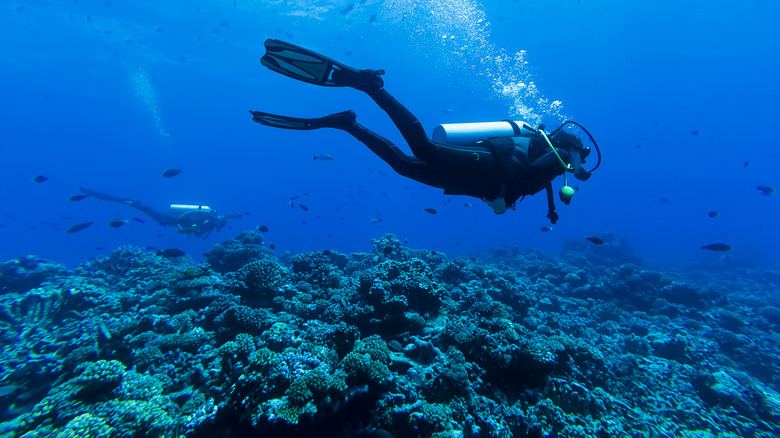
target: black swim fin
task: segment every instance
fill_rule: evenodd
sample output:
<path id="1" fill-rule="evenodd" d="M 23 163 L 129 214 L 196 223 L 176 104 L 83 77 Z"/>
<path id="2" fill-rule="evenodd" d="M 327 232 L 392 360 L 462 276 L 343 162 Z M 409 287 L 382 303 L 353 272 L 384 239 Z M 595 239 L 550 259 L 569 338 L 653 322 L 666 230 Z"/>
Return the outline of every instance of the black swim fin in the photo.
<path id="1" fill-rule="evenodd" d="M 249 111 L 253 117 L 253 121 L 264 125 L 278 128 L 298 130 L 310 130 L 324 128 L 346 129 L 355 124 L 356 118 L 354 111 L 350 110 L 333 114 L 317 118 L 298 118 L 267 113 L 256 111 Z"/>
<path id="2" fill-rule="evenodd" d="M 269 39 L 265 41 L 266 54 L 260 59 L 263 65 L 274 71 L 297 80 L 317 85 L 337 87 L 351 87 L 368 92 L 377 91 L 383 87 L 383 82 L 380 75 L 384 74 L 384 70 L 359 70 L 345 65 L 334 60 L 302 47 L 276 39 Z"/>

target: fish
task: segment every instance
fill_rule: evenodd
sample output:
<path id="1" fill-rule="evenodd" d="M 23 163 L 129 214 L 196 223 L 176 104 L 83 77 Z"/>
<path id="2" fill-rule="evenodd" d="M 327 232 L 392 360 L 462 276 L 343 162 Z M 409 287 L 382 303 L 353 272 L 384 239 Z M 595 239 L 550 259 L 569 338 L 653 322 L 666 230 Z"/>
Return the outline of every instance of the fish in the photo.
<path id="1" fill-rule="evenodd" d="M 302 204 L 299 203 L 298 205 L 302 210 L 306 211 L 310 210 L 309 209 L 306 205 Z"/>
<path id="2" fill-rule="evenodd" d="M 708 215 L 710 218 L 714 218 L 719 216 L 719 212 L 715 211 L 710 211 L 708 214 Z"/>
<path id="3" fill-rule="evenodd" d="M 181 173 L 182 169 L 173 169 L 173 168 L 165 171 L 162 175 L 164 177 L 168 178 L 173 177 Z"/>
<path id="4" fill-rule="evenodd" d="M 467 202 L 463 203 L 463 206 L 466 207 L 471 207 L 472 205 L 471 203 Z"/>
<path id="5" fill-rule="evenodd" d="M 271 250 L 275 250 L 275 246 L 272 242 L 270 245 L 269 243 L 269 247 Z"/>
<path id="6" fill-rule="evenodd" d="M 328 154 L 323 154 L 321 155 L 312 155 L 313 160 L 328 161 L 333 161 L 334 159 L 334 157 L 332 155 Z"/>
<path id="7" fill-rule="evenodd" d="M 437 210 L 436 210 L 432 208 L 424 208 L 423 210 L 428 213 L 433 214 L 437 214 Z"/>
<path id="8" fill-rule="evenodd" d="M 691 130 L 691 135 L 696 136 L 700 135 L 700 131 L 698 130 L 693 130 L 692 132 Z"/>
<path id="9" fill-rule="evenodd" d="M 177 230 L 178 235 L 179 234 L 186 235 L 192 234 L 196 232 L 196 229 L 194 228 L 184 228 L 182 229 Z"/>
<path id="10" fill-rule="evenodd" d="M 50 178 L 42 175 L 38 175 L 33 178 L 33 181 L 37 183 L 41 183 L 46 181 Z"/>
<path id="11" fill-rule="evenodd" d="M 743 163 L 743 167 L 748 167 L 750 165 L 750 161 L 746 161 Z"/>
<path id="12" fill-rule="evenodd" d="M 593 236 L 591 237 L 586 237 L 586 241 L 587 240 L 595 244 L 596 245 L 602 245 L 606 242 L 604 240 L 598 237 Z"/>
<path id="13" fill-rule="evenodd" d="M 769 196 L 773 195 L 776 191 L 775 187 L 761 185 L 756 187 L 761 193 L 762 195 Z"/>
<path id="14" fill-rule="evenodd" d="M 109 226 L 113 228 L 118 228 L 122 226 L 127 223 L 127 220 L 125 219 L 116 219 L 109 222 Z"/>
<path id="15" fill-rule="evenodd" d="M 733 249 L 730 245 L 722 243 L 713 243 L 715 244 L 711 244 L 704 246 L 700 248 L 703 249 L 718 252 L 724 252 L 729 251 Z"/>
<path id="16" fill-rule="evenodd" d="M 157 250 L 156 253 L 157 256 L 161 256 L 165 258 L 172 258 L 185 256 L 187 254 L 183 251 L 175 248 L 170 248 L 162 250 Z"/>
<path id="17" fill-rule="evenodd" d="M 368 23 L 373 23 L 375 22 L 377 18 L 377 14 L 372 14 L 374 15 L 371 15 L 368 21 Z"/>
<path id="18" fill-rule="evenodd" d="M 77 194 L 79 195 L 74 195 L 70 197 L 69 196 L 69 201 L 79 201 L 89 197 L 89 195 L 83 194 Z"/>
<path id="19" fill-rule="evenodd" d="M 380 218 L 372 218 L 370 221 L 371 224 L 378 223 L 382 221 L 382 219 Z"/>
<path id="20" fill-rule="evenodd" d="M 133 217 L 133 220 L 140 223 L 144 223 L 146 222 L 142 219 L 135 217 Z"/>
<path id="21" fill-rule="evenodd" d="M 354 3 L 350 3 L 349 5 L 340 11 L 341 16 L 342 15 L 345 15 L 354 9 L 355 5 Z"/>
<path id="22" fill-rule="evenodd" d="M 66 230 L 66 233 L 73 233 L 78 232 L 85 229 L 90 226 L 93 222 L 82 222 L 84 223 L 79 223 L 73 226 Z"/>
<path id="23" fill-rule="evenodd" d="M 540 228 L 541 233 L 542 232 L 548 232 L 553 230 L 553 228 L 549 226 L 544 226 Z"/>
<path id="24" fill-rule="evenodd" d="M 261 225 L 257 226 L 257 228 L 260 232 L 264 233 L 269 231 L 268 227 L 263 225 Z"/>
<path id="25" fill-rule="evenodd" d="M 658 198 L 659 202 L 666 204 L 672 203 L 670 202 L 672 201 L 668 198 Z"/>

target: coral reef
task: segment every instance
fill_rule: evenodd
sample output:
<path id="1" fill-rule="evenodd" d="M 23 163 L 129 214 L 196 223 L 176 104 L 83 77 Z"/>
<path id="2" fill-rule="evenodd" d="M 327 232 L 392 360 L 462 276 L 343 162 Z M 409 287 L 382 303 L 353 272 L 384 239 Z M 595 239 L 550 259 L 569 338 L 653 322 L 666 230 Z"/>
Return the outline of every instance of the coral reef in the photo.
<path id="1" fill-rule="evenodd" d="M 404 437 L 776 436 L 780 423 L 780 351 L 776 350 L 780 327 L 780 274 L 739 266 L 728 281 L 719 273 L 703 271 L 673 273 L 646 267 L 619 238 L 595 249 L 570 242 L 560 258 L 509 247 L 463 259 L 431 251 L 408 249 L 392 234 L 373 241 L 373 252 L 346 255 L 326 250 L 293 255 L 287 265 L 274 258 L 257 233 L 245 232 L 210 249 L 203 264 L 186 257 L 166 258 L 134 247 L 123 247 L 71 270 L 29 256 L 0 265 L 0 435 L 24 437 L 165 437 L 321 436 Z"/>

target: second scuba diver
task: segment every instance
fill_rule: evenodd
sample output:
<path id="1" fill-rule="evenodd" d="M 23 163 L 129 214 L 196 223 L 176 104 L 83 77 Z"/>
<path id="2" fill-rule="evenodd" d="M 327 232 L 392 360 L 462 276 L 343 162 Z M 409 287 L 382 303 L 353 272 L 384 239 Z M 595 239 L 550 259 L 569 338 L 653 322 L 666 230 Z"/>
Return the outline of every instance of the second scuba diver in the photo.
<path id="1" fill-rule="evenodd" d="M 261 60 L 262 64 L 272 70 L 297 80 L 321 86 L 351 87 L 365 92 L 388 114 L 415 155 L 410 157 L 388 140 L 357 123 L 355 112 L 348 111 L 310 119 L 277 115 L 250 110 L 254 121 L 267 126 L 299 130 L 330 128 L 343 130 L 355 137 L 386 162 L 399 174 L 427 185 L 444 189 L 445 194 L 471 196 L 482 199 L 499 215 L 514 207 L 518 200 L 546 189 L 548 204 L 548 217 L 554 225 L 559 218 L 555 209 L 552 181 L 563 173 L 564 185 L 559 191 L 560 199 L 568 206 L 575 190 L 568 186 L 565 172 L 572 172 L 578 180 L 586 181 L 601 163 L 601 154 L 595 141 L 585 128 L 569 120 L 547 135 L 543 125 L 535 129 L 523 122 L 510 121 L 440 125 L 436 127 L 433 140 L 428 138 L 418 119 L 383 88 L 382 70 L 358 70 L 306 49 L 280 40 L 268 39 L 265 43 L 266 53 Z M 587 134 L 598 152 L 598 163 L 587 171 L 582 166 L 590 152 L 578 136 L 562 131 L 567 124 L 577 125 Z"/>
<path id="2" fill-rule="evenodd" d="M 120 203 L 134 208 L 142 212 L 161 225 L 178 227 L 178 234 L 191 235 L 205 239 L 215 230 L 219 231 L 226 225 L 228 219 L 239 217 L 238 215 L 219 215 L 210 207 L 202 205 L 171 204 L 167 213 L 158 211 L 138 201 L 127 198 L 118 197 L 80 186 L 79 191 L 87 195 L 103 200 Z"/>

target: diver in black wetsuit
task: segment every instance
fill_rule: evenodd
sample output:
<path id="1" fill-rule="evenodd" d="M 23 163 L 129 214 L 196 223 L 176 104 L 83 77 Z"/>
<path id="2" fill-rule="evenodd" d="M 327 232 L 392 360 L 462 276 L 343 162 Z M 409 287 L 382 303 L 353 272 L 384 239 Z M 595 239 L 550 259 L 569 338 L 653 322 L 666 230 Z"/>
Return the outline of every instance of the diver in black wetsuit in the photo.
<path id="1" fill-rule="evenodd" d="M 473 131 L 465 140 L 454 133 L 448 136 L 446 130 L 448 125 L 439 125 L 447 142 L 437 142 L 428 138 L 418 119 L 383 88 L 382 70 L 357 70 L 304 48 L 270 38 L 265 44 L 267 52 L 261 60 L 262 64 L 275 71 L 298 80 L 324 86 L 348 86 L 365 92 L 388 114 L 412 150 L 414 157 L 408 156 L 388 140 L 357 123 L 355 112 L 347 111 L 318 118 L 308 119 L 276 115 L 257 111 L 250 111 L 254 121 L 269 126 L 290 129 L 304 130 L 331 128 L 344 130 L 366 145 L 401 175 L 428 185 L 444 189 L 446 194 L 472 196 L 482 199 L 492 207 L 497 214 L 502 214 L 520 198 L 547 189 L 548 217 L 554 225 L 558 218 L 554 204 L 551 181 L 567 171 L 573 172 L 578 179 L 586 181 L 601 162 L 588 172 L 582 166 L 590 151 L 577 136 L 561 131 L 566 124 L 574 124 L 587 131 L 575 122 L 567 122 L 547 136 L 543 126 L 536 130 L 526 124 L 510 121 L 498 122 L 503 128 L 503 133 L 495 130 L 484 132 L 480 141 L 473 141 Z M 559 193 L 563 202 L 568 205 L 575 191 L 565 183 Z M 488 124 L 495 129 L 496 123 L 472 125 L 482 127 Z"/>
<path id="2" fill-rule="evenodd" d="M 207 238 L 213 230 L 220 231 L 226 224 L 228 218 L 239 217 L 235 215 L 219 215 L 208 206 L 171 204 L 168 213 L 160 212 L 140 202 L 126 198 L 121 198 L 79 186 L 79 191 L 87 195 L 100 199 L 119 203 L 130 206 L 142 212 L 161 225 L 168 226 L 175 226 L 179 228 L 178 233 L 200 237 Z"/>

